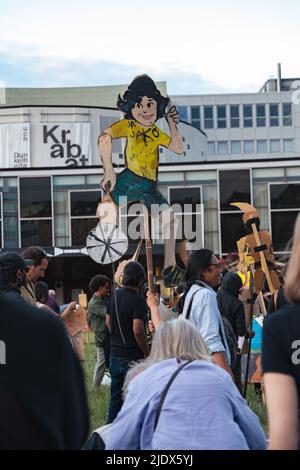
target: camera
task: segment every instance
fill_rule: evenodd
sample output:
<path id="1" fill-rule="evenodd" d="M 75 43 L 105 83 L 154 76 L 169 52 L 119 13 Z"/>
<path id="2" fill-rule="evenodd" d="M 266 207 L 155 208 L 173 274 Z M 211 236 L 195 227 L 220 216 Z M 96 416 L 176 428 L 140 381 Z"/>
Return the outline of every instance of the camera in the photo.
<path id="1" fill-rule="evenodd" d="M 161 288 L 160 284 L 154 284 L 154 294 L 157 295 L 158 298 L 160 298 L 161 292 Z M 147 281 L 143 286 L 142 293 L 144 298 L 147 299 L 147 294 L 149 290 L 148 283 Z"/>

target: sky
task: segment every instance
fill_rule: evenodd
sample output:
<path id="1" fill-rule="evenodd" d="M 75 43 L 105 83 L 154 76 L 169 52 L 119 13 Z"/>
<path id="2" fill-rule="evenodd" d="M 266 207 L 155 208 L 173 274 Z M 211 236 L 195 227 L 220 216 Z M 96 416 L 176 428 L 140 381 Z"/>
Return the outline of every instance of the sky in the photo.
<path id="1" fill-rule="evenodd" d="M 299 49 L 300 45 L 300 0 L 294 0 L 205 0 L 105 0 L 0 0 L 0 87 L 58 87 L 127 84 L 138 74 L 147 73 L 156 81 L 166 80 L 169 94 L 198 94 L 258 91 L 266 80 L 277 73 L 277 63 L 281 61 L 283 77 L 300 77 Z"/>

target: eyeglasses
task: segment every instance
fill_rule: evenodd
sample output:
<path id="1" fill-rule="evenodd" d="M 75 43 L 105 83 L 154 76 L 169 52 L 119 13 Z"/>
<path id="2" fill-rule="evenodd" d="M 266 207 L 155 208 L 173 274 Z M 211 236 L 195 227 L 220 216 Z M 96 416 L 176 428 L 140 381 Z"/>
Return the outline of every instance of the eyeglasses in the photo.
<path id="1" fill-rule="evenodd" d="M 221 270 L 221 264 L 219 263 L 211 263 L 210 266 L 217 266 L 219 270 L 220 268 Z"/>

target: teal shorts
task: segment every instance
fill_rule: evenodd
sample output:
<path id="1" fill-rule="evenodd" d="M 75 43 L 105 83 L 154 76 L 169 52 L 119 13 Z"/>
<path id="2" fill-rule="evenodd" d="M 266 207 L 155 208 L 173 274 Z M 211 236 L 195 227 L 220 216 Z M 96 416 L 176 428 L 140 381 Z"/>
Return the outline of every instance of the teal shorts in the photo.
<path id="1" fill-rule="evenodd" d="M 127 197 L 127 203 L 134 202 L 139 202 L 144 204 L 151 212 L 151 205 L 166 205 L 161 210 L 166 210 L 169 206 L 167 201 L 157 188 L 157 182 L 141 176 L 137 175 L 128 169 L 124 169 L 116 178 L 116 184 L 111 194 L 114 201 L 119 207 L 120 203 L 120 198 Z"/>

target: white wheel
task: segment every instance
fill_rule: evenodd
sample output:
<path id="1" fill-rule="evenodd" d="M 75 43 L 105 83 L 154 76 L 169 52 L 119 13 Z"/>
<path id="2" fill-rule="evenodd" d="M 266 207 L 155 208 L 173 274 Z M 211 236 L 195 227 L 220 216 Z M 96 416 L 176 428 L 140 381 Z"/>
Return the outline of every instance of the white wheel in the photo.
<path id="1" fill-rule="evenodd" d="M 126 253 L 128 246 L 128 238 L 119 227 L 113 224 L 104 224 L 98 223 L 96 227 L 89 232 L 86 241 L 86 248 L 89 255 L 93 260 L 100 264 L 109 264 L 114 262 L 121 258 Z"/>

